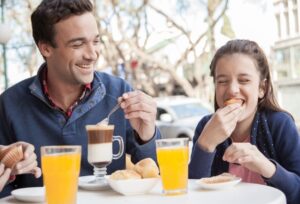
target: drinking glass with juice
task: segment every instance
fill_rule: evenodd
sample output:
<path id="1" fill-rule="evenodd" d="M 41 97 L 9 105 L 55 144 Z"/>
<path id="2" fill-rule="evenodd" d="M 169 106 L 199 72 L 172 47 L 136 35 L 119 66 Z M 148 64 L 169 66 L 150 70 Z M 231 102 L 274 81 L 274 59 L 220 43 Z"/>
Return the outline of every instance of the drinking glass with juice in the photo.
<path id="1" fill-rule="evenodd" d="M 78 185 L 78 178 L 80 170 L 81 152 L 81 146 L 45 146 L 41 147 L 43 179 L 46 191 L 46 196 L 47 204 L 75 204 L 76 200 Z"/>
<path id="2" fill-rule="evenodd" d="M 188 159 L 189 155 L 188 151 L 188 139 L 183 139 L 162 139 L 156 141 L 156 149 L 158 162 L 163 186 L 163 190 L 164 194 L 169 195 L 183 194 L 187 192 L 188 176 Z"/>

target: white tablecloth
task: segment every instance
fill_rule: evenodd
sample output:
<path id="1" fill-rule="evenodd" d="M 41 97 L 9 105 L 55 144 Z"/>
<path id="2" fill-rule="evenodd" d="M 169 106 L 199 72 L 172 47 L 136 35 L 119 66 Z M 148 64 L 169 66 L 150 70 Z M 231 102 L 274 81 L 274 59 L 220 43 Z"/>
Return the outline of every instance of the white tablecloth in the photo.
<path id="1" fill-rule="evenodd" d="M 197 186 L 194 180 L 189 180 L 189 186 L 188 193 L 184 195 L 170 196 L 165 196 L 161 193 L 162 189 L 159 183 L 149 194 L 134 196 L 124 196 L 117 193 L 112 190 L 102 191 L 87 191 L 79 189 L 77 197 L 77 204 L 97 204 L 101 203 L 114 204 L 170 204 L 207 204 L 205 203 L 214 204 L 286 204 L 286 199 L 283 193 L 277 189 L 262 185 L 246 183 L 241 183 L 231 188 L 220 190 L 204 190 Z M 11 196 L 0 199 L 0 204 L 18 204 L 23 203 L 17 201 Z"/>

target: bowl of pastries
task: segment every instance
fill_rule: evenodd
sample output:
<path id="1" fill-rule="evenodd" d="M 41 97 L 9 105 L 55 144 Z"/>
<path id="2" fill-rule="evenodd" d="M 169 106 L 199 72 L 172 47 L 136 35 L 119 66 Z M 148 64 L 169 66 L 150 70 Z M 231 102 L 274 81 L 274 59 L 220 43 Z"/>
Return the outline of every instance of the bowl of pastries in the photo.
<path id="1" fill-rule="evenodd" d="M 110 175 L 105 177 L 108 183 L 113 190 L 123 195 L 136 195 L 145 194 L 149 192 L 160 180 L 159 174 L 159 170 L 155 162 L 151 158 L 147 158 L 140 161 L 131 168 L 132 169 L 119 170 Z"/>

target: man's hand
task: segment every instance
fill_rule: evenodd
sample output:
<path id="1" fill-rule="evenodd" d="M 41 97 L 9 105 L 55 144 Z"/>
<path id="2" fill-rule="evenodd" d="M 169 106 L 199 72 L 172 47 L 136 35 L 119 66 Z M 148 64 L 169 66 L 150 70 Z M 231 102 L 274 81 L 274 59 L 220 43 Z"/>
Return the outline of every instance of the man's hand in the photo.
<path id="1" fill-rule="evenodd" d="M 35 153 L 34 152 L 34 146 L 28 143 L 24 142 L 17 142 L 10 145 L 22 145 L 24 155 L 24 159 L 16 164 L 12 171 L 12 174 L 16 175 L 19 174 L 25 174 L 29 173 L 34 174 L 35 177 L 38 178 L 41 176 L 41 170 L 37 165 L 37 160 L 36 162 L 37 157 Z"/>
<path id="2" fill-rule="evenodd" d="M 155 131 L 155 122 L 157 110 L 157 107 L 155 102 L 152 97 L 151 97 L 140 91 L 134 91 L 132 92 L 124 93 L 121 98 L 120 96 L 118 100 L 120 103 L 121 101 L 121 107 L 124 111 L 126 120 L 127 119 L 129 119 L 130 123 L 133 128 L 138 134 L 141 140 L 145 142 L 149 141 L 153 136 Z"/>
<path id="3" fill-rule="evenodd" d="M 1 192 L 9 179 L 11 173 L 11 169 L 7 168 L 6 170 L 4 164 L 1 163 L 0 166 L 0 192 Z"/>

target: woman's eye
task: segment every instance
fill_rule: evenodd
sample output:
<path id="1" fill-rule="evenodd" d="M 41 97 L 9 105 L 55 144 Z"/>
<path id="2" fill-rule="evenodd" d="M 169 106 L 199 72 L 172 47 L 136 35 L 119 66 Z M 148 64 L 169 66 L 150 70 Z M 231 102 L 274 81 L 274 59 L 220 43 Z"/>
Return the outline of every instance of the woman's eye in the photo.
<path id="1" fill-rule="evenodd" d="M 238 81 L 240 81 L 240 83 L 247 83 L 251 80 L 246 79 L 242 79 Z"/>
<path id="2" fill-rule="evenodd" d="M 229 81 L 225 80 L 220 80 L 216 82 L 219 84 L 225 84 Z"/>

